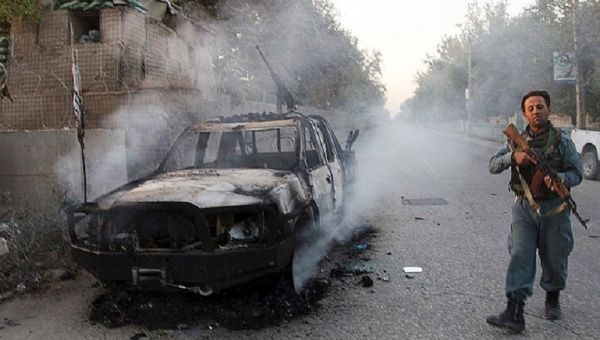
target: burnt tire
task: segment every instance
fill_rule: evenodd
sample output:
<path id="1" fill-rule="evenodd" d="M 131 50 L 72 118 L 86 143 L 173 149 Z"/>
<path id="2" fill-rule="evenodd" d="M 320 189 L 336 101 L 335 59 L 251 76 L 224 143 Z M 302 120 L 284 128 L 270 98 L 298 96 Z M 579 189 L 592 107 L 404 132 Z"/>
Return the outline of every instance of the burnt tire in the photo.
<path id="1" fill-rule="evenodd" d="M 296 249 L 298 249 L 298 246 L 303 246 L 316 240 L 318 236 L 318 218 L 317 214 L 315 210 L 312 206 L 308 206 L 299 218 L 294 229 L 294 234 L 296 245 Z"/>
<path id="2" fill-rule="evenodd" d="M 596 179 L 600 172 L 600 164 L 599 166 L 596 150 L 589 150 L 584 152 L 582 156 L 583 170 L 583 174 L 584 178 L 589 180 Z"/>
<path id="3" fill-rule="evenodd" d="M 318 234 L 317 232 L 319 223 L 318 220 L 318 215 L 313 207 L 308 206 L 299 218 L 294 228 L 294 252 L 287 266 L 282 271 L 282 278 L 293 285 L 298 293 L 298 280 L 294 280 L 294 267 L 296 254 L 303 248 L 308 246 L 317 240 Z"/>

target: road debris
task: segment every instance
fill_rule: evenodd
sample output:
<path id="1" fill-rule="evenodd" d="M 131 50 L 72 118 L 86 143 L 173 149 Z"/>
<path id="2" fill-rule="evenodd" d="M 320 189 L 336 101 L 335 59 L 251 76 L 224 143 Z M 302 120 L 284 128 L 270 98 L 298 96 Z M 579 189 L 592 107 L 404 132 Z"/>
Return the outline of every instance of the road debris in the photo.
<path id="1" fill-rule="evenodd" d="M 357 251 L 361 251 L 365 250 L 369 247 L 368 244 L 364 243 L 354 243 L 353 245 L 352 243 L 352 248 Z"/>
<path id="2" fill-rule="evenodd" d="M 425 218 L 417 216 L 415 216 L 414 219 L 417 220 L 425 220 Z"/>
<path id="3" fill-rule="evenodd" d="M 259 329 L 277 325 L 284 321 L 306 314 L 318 307 L 318 302 L 325 297 L 329 287 L 328 280 L 314 280 L 308 282 L 302 294 L 296 294 L 293 284 L 281 279 L 277 282 L 262 280 L 223 291 L 219 294 L 208 297 L 185 293 L 154 293 L 118 290 L 107 291 L 97 297 L 92 303 L 90 321 L 102 324 L 109 328 L 115 328 L 131 324 L 141 326 L 151 330 L 167 329 L 176 330 L 187 330 L 199 324 L 218 325 L 222 325 L 229 329 Z"/>
<path id="4" fill-rule="evenodd" d="M 145 332 L 141 331 L 136 333 L 129 338 L 132 340 L 137 340 L 142 338 L 146 338 L 148 337 Z"/>
<path id="5" fill-rule="evenodd" d="M 45 274 L 53 281 L 62 281 L 71 280 L 75 278 L 75 275 L 70 271 L 60 268 L 58 269 L 54 269 L 50 270 Z"/>
<path id="6" fill-rule="evenodd" d="M 367 275 L 363 275 L 361 278 L 360 283 L 363 287 L 368 288 L 368 287 L 372 287 L 374 283 L 372 279 Z"/>
<path id="7" fill-rule="evenodd" d="M 406 273 L 421 273 L 423 271 L 422 267 L 403 267 L 403 271 Z"/>
<path id="8" fill-rule="evenodd" d="M 414 273 L 421 273 L 422 271 L 422 267 L 404 267 L 403 270 L 405 274 L 406 278 L 407 278 L 411 279 L 415 277 Z"/>
<path id="9" fill-rule="evenodd" d="M 1 237 L 0 238 L 0 256 L 5 255 L 9 253 L 9 250 L 7 240 Z"/>
<path id="10" fill-rule="evenodd" d="M 373 273 L 375 271 L 371 268 L 363 265 L 350 263 L 344 266 L 340 265 L 330 270 L 330 276 L 336 278 L 352 276 L 356 276 L 360 275 Z"/>
<path id="11" fill-rule="evenodd" d="M 442 205 L 446 205 L 450 204 L 444 199 L 440 197 L 434 197 L 432 198 L 408 199 L 402 199 L 402 203 L 403 205 L 424 206 Z"/>

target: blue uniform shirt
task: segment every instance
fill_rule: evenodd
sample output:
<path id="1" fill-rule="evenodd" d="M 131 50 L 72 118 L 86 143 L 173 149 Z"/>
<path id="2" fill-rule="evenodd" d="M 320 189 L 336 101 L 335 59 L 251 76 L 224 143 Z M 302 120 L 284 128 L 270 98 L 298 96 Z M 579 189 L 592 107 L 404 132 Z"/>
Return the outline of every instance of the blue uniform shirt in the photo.
<path id="1" fill-rule="evenodd" d="M 571 187 L 575 186 L 581 183 L 582 179 L 582 165 L 581 156 L 577 151 L 573 142 L 568 134 L 561 130 L 560 142 L 557 147 L 562 159 L 562 169 L 557 169 L 559 177 L 563 179 L 566 186 Z M 489 162 L 489 172 L 493 174 L 498 174 L 509 168 L 512 163 L 512 152 L 507 142 L 492 156 Z"/>

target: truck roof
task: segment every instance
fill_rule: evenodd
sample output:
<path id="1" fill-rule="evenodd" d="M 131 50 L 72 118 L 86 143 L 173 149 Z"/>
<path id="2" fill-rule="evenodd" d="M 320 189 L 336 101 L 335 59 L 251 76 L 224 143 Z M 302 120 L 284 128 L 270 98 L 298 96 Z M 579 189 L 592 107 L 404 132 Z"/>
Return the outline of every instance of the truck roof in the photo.
<path id="1" fill-rule="evenodd" d="M 212 122 L 210 121 L 194 125 L 191 130 L 202 132 L 231 131 L 247 130 L 245 131 L 253 130 L 251 131 L 265 130 L 286 127 L 295 127 L 297 123 L 297 119 L 278 119 L 280 120 L 258 121 L 234 122 Z"/>

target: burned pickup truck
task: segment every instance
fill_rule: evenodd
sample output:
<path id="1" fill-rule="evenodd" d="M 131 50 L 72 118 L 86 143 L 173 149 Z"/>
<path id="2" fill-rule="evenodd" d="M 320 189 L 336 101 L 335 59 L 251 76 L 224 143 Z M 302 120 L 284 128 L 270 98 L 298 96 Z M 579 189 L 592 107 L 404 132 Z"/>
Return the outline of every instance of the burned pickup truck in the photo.
<path id="1" fill-rule="evenodd" d="M 341 147 L 328 123 L 323 118 L 295 113 L 282 114 L 253 114 L 210 120 L 187 128 L 177 139 L 156 171 L 150 175 L 130 183 L 101 197 L 94 202 L 77 205 L 69 211 L 69 231 L 74 260 L 102 281 L 146 289 L 167 288 L 183 289 L 206 295 L 257 278 L 280 272 L 290 267 L 300 232 L 307 228 L 318 228 L 320 216 L 340 214 L 345 196 L 355 174 L 356 161 L 351 145 L 358 131 L 350 136 L 345 149 Z"/>

